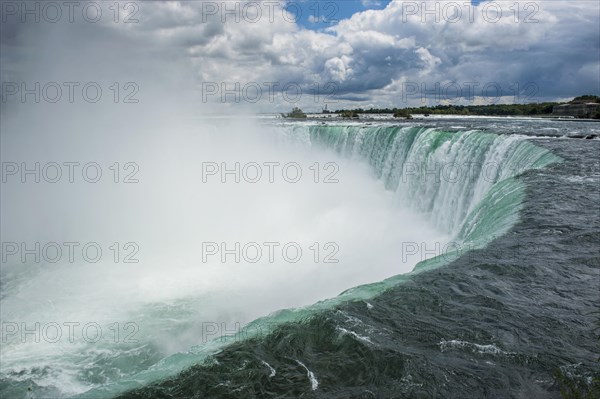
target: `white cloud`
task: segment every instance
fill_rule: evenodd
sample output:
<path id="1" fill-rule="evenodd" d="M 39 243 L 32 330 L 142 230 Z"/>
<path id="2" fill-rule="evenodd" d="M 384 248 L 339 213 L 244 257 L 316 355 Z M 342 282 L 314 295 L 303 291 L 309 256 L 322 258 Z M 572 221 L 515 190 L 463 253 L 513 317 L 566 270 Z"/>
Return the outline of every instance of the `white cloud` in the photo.
<path id="1" fill-rule="evenodd" d="M 351 58 L 347 56 L 331 58 L 325 62 L 325 67 L 327 71 L 329 76 L 329 80 L 336 82 L 343 82 L 352 74 L 352 70 L 349 66 L 350 61 L 351 63 Z"/>

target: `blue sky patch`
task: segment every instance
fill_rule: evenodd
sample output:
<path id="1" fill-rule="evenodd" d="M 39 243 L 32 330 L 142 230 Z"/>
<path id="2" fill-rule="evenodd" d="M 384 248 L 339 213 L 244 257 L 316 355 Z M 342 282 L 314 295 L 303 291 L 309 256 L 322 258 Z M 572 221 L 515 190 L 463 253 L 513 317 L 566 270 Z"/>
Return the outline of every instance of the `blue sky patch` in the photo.
<path id="1" fill-rule="evenodd" d="M 301 27 L 313 30 L 321 30 L 336 24 L 341 20 L 350 18 L 355 13 L 371 9 L 384 9 L 390 2 L 390 0 L 358 0 L 340 1 L 322 0 L 318 1 L 312 0 L 294 0 L 287 4 L 286 8 Z"/>

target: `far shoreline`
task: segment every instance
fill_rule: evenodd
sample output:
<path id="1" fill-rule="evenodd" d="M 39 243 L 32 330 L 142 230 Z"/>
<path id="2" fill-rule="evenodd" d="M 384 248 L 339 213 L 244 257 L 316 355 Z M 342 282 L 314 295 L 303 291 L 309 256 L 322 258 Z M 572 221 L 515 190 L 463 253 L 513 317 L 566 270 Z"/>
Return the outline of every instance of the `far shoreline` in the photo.
<path id="1" fill-rule="evenodd" d="M 344 117 L 338 114 L 328 114 L 308 113 L 305 118 L 296 118 L 282 117 L 280 114 L 267 113 L 258 115 L 269 116 L 274 116 L 278 119 L 292 121 L 339 122 L 404 122 L 443 119 L 445 118 L 452 119 L 487 119 L 491 118 L 498 119 L 531 119 L 564 122 L 584 122 L 599 123 L 600 119 L 580 118 L 568 118 L 549 115 L 539 116 L 541 115 L 473 115 L 451 114 L 430 114 L 432 115 L 416 114 L 412 115 L 412 118 L 394 117 L 393 114 L 360 114 L 361 116 L 357 118 L 352 118 Z M 373 117 L 370 115 L 378 115 L 378 117 Z"/>

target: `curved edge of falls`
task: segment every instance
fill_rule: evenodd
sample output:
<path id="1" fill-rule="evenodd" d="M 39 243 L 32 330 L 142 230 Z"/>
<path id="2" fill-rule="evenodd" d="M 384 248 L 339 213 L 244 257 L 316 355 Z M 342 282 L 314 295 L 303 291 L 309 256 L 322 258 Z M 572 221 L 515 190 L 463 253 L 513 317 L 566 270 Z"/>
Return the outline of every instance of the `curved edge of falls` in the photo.
<path id="1" fill-rule="evenodd" d="M 328 309 L 346 301 L 365 300 L 373 297 L 417 274 L 445 265 L 473 250 L 483 248 L 494 239 L 504 234 L 517 222 L 525 193 L 525 187 L 518 176 L 528 170 L 542 168 L 553 163 L 562 162 L 561 158 L 529 142 L 526 136 L 500 135 L 478 131 L 448 132 L 432 128 L 388 126 L 332 126 L 303 124 L 283 127 L 284 134 L 290 139 L 301 141 L 304 145 L 325 147 L 345 157 L 368 163 L 375 177 L 383 182 L 388 190 L 394 191 L 399 201 L 426 215 L 435 226 L 448 233 L 460 244 L 460 248 L 418 263 L 412 272 L 391 277 L 385 280 L 348 289 L 336 297 L 321 301 L 307 307 L 282 310 L 253 321 L 235 335 L 217 338 L 202 345 L 191 348 L 187 353 L 179 353 L 165 358 L 148 369 L 130 378 L 86 392 L 75 397 L 90 398 L 114 396 L 158 380 L 165 379 L 204 361 L 230 344 L 270 332 L 280 324 L 305 319 L 321 310 Z"/>

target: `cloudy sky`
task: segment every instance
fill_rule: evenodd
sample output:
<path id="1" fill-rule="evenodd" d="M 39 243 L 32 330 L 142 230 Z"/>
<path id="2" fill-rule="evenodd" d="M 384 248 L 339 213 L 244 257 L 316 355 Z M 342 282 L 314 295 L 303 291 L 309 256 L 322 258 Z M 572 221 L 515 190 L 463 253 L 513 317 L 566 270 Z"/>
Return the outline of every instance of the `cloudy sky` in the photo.
<path id="1" fill-rule="evenodd" d="M 568 0 L 514 1 L 430 1 L 426 2 L 369 0 L 337 1 L 223 1 L 122 2 L 116 15 L 111 2 L 93 2 L 97 7 L 86 8 L 87 18 L 82 17 L 83 1 L 73 10 L 73 22 L 69 21 L 69 10 L 62 5 L 62 17 L 53 23 L 48 20 L 59 18 L 52 8 L 40 10 L 40 21 L 36 22 L 33 15 L 23 15 L 22 2 L 15 2 L 17 9 L 2 5 L 2 82 L 23 80 L 24 71 L 68 71 L 77 75 L 106 63 L 105 71 L 128 71 L 132 74 L 152 73 L 160 64 L 166 72 L 160 79 L 177 81 L 197 101 L 227 108 L 244 105 L 262 112 L 289 109 L 292 104 L 311 110 L 321 109 L 326 101 L 331 109 L 346 107 L 396 106 L 447 103 L 533 102 L 568 99 L 581 94 L 600 94 L 600 7 L 597 1 Z M 102 18 L 91 24 L 98 6 L 102 10 Z M 61 76 L 67 81 L 73 76 Z"/>

